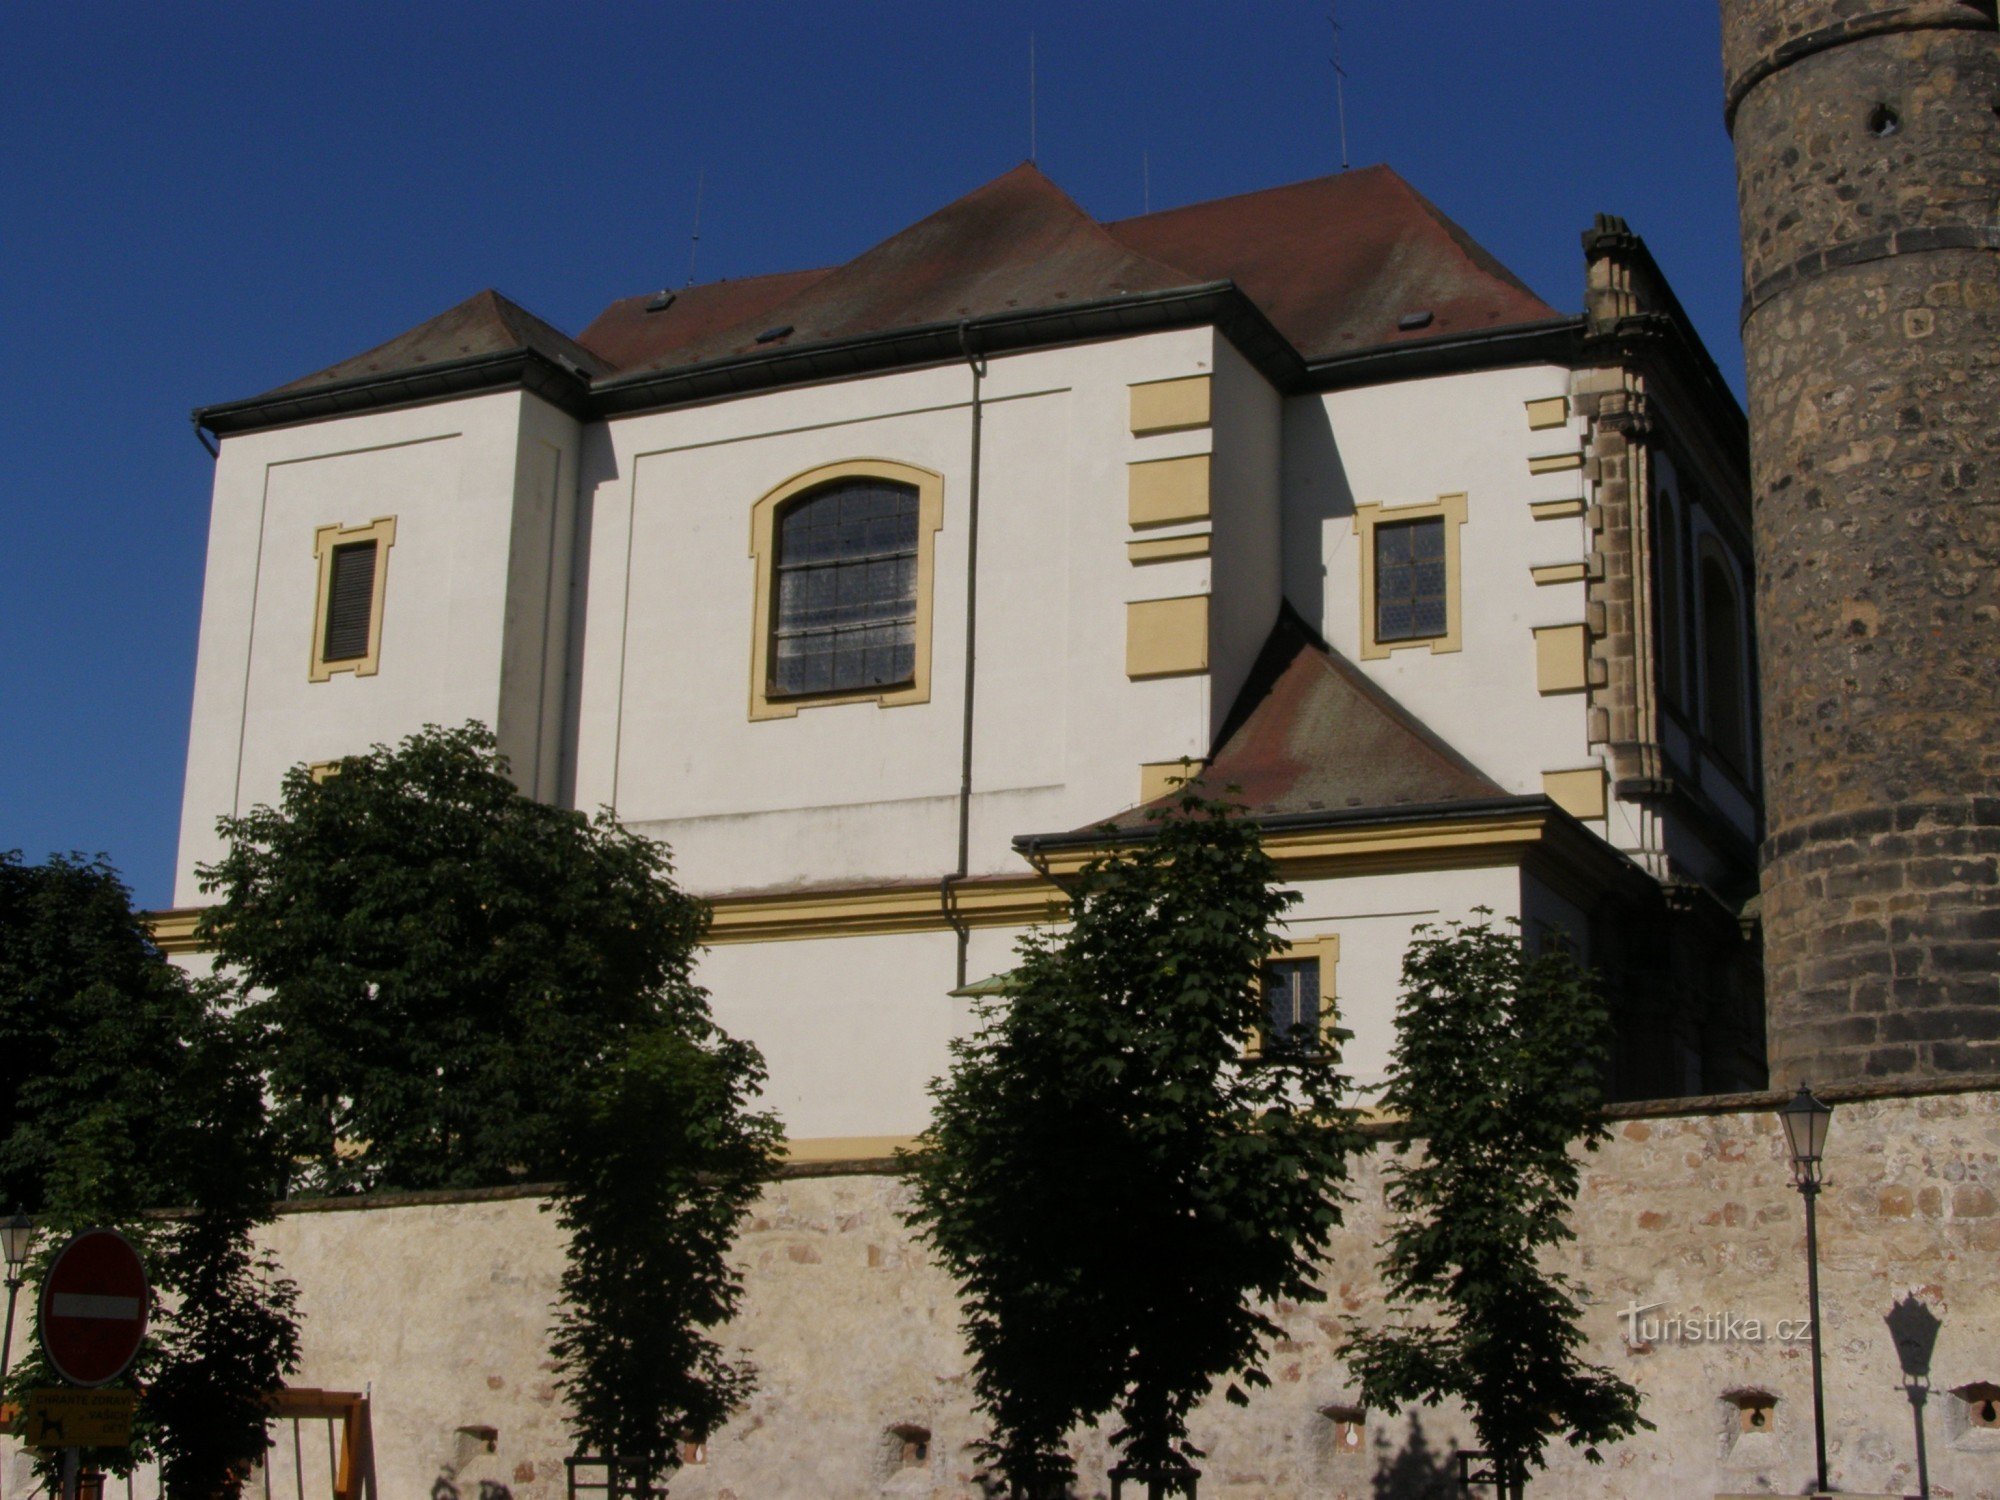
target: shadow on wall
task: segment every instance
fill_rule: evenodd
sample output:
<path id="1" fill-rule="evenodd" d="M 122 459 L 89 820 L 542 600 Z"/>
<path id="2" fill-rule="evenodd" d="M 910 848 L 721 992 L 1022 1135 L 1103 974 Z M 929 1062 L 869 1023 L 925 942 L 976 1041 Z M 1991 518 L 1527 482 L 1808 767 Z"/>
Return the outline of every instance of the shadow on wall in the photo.
<path id="1" fill-rule="evenodd" d="M 506 1485 L 490 1480 L 479 1480 L 475 1489 L 466 1489 L 449 1476 L 441 1474 L 434 1483 L 430 1492 L 430 1500 L 512 1500 L 512 1492 Z"/>
<path id="2" fill-rule="evenodd" d="M 1375 1445 L 1378 1461 L 1372 1492 L 1376 1500 L 1460 1500 L 1454 1452 L 1432 1449 L 1419 1414 L 1413 1412 L 1408 1437 L 1400 1451 L 1391 1454 L 1387 1438 L 1378 1436 Z"/>
<path id="3" fill-rule="evenodd" d="M 1325 613 L 1329 560 L 1351 544 L 1355 501 L 1324 402 L 1316 400 L 1288 402 L 1284 430 L 1284 475 L 1283 591 L 1295 610 L 1324 636 L 1329 634 Z"/>

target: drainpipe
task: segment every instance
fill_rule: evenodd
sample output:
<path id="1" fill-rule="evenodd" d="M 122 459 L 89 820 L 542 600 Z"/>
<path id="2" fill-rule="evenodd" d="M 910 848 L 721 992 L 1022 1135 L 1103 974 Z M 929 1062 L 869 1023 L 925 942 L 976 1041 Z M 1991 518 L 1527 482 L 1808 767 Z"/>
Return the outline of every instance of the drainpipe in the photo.
<path id="1" fill-rule="evenodd" d="M 969 472 L 961 766 L 958 811 L 956 870 L 940 882 L 940 896 L 945 918 L 957 935 L 956 982 L 960 989 L 967 984 L 969 931 L 957 912 L 952 886 L 969 874 L 970 834 L 970 804 L 973 770 L 976 646 L 977 567 L 983 413 L 982 385 L 986 364 L 974 351 L 969 320 L 959 322 L 959 345 L 972 375 Z"/>
<path id="2" fill-rule="evenodd" d="M 197 439 L 213 459 L 219 458 L 219 446 L 211 438 L 205 429 L 199 411 L 191 414 L 193 429 Z"/>

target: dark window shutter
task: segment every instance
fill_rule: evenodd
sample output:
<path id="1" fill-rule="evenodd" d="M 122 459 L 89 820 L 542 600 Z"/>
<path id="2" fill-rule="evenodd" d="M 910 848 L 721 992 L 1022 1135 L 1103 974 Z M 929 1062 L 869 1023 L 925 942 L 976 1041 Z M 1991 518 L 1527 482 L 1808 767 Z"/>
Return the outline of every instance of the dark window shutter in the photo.
<path id="1" fill-rule="evenodd" d="M 367 656 L 377 560 L 377 541 L 372 540 L 336 547 L 332 554 L 322 655 L 325 662 L 356 660 Z"/>

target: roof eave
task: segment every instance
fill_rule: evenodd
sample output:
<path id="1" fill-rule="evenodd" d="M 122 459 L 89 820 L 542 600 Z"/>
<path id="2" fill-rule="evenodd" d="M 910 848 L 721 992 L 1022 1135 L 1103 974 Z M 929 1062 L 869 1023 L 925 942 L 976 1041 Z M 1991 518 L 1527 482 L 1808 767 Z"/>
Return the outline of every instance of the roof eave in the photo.
<path id="1" fill-rule="evenodd" d="M 1294 389 L 1304 372 L 1304 361 L 1257 307 L 1230 280 L 1050 307 L 1018 310 L 730 357 L 671 370 L 648 370 L 602 380 L 593 387 L 593 405 L 603 417 L 658 409 L 786 386 L 962 360 L 972 351 L 985 356 L 1183 327 L 1215 325 L 1249 361 L 1281 389 Z"/>
<path id="2" fill-rule="evenodd" d="M 1264 834 L 1338 828 L 1387 827 L 1452 819 L 1478 820 L 1503 818 L 1554 806 L 1541 794 L 1511 795 L 1372 808 L 1316 809 L 1298 812 L 1270 814 L 1245 813 L 1245 818 Z M 1049 834 L 1016 836 L 1012 842 L 1016 851 L 1025 855 L 1040 852 L 1144 842 L 1156 836 L 1158 823 L 1150 822 L 1142 827 L 1112 828 L 1109 824 Z"/>
<path id="3" fill-rule="evenodd" d="M 255 397 L 197 408 L 192 414 L 196 427 L 223 436 L 379 410 L 415 406 L 508 388 L 526 389 L 582 420 L 590 414 L 588 378 L 534 350 L 515 349 L 426 364 L 415 368 L 354 377 L 310 387 L 274 391 Z"/>
<path id="4" fill-rule="evenodd" d="M 1583 315 L 1566 315 L 1556 318 L 1383 345 L 1305 361 L 1304 383 L 1313 390 L 1333 390 L 1438 375 L 1545 362 L 1572 367 L 1582 362 L 1582 349 L 1589 324 Z"/>

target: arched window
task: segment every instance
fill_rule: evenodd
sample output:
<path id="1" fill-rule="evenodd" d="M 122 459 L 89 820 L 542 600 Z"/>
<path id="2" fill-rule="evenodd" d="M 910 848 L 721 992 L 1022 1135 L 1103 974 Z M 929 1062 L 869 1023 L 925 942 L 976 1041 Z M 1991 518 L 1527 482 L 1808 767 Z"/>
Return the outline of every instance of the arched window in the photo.
<path id="1" fill-rule="evenodd" d="M 752 509 L 751 552 L 756 565 L 751 718 L 791 717 L 802 707 L 861 701 L 890 705 L 928 701 L 934 537 L 942 521 L 942 479 L 932 472 L 886 461 L 864 460 L 828 465 L 797 476 L 760 499 Z"/>
<path id="2" fill-rule="evenodd" d="M 1703 553 L 1700 565 L 1702 643 L 1702 709 L 1704 734 L 1715 748 L 1738 769 L 1748 769 L 1746 638 L 1739 595 L 1729 567 L 1713 553 Z"/>
<path id="3" fill-rule="evenodd" d="M 1658 493 L 1656 508 L 1655 547 L 1658 594 L 1657 612 L 1661 690 L 1668 703 L 1678 706 L 1686 704 L 1685 669 L 1685 617 L 1682 574 L 1681 539 L 1672 493 L 1663 488 Z"/>
<path id="4" fill-rule="evenodd" d="M 919 493 L 914 485 L 862 477 L 827 485 L 788 504 L 777 518 L 776 584 L 770 690 L 774 696 L 829 693 L 906 684 L 914 677 Z"/>

